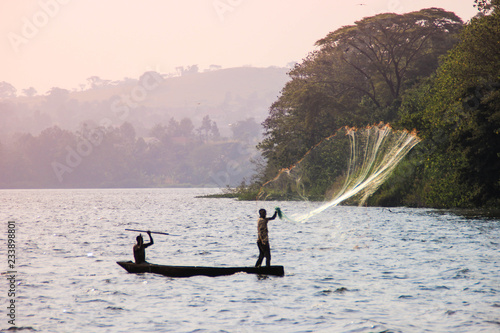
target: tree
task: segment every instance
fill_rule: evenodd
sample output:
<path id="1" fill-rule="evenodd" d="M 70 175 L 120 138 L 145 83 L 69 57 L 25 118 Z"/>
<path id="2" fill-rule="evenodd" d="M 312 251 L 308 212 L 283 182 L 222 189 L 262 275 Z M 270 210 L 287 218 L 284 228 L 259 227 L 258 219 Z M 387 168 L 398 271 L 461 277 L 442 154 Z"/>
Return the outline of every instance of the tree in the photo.
<path id="1" fill-rule="evenodd" d="M 178 121 L 172 117 L 169 121 L 169 122 L 166 129 L 169 136 L 171 137 L 175 137 L 180 135 L 179 131 L 179 127 L 180 125 Z"/>
<path id="2" fill-rule="evenodd" d="M 223 67 L 222 66 L 214 64 L 211 64 L 209 67 L 208 71 L 214 71 L 219 70 Z"/>
<path id="3" fill-rule="evenodd" d="M 238 140 L 244 142 L 251 142 L 253 139 L 260 138 L 261 134 L 261 126 L 257 123 L 253 117 L 243 120 L 239 121 L 233 124 L 231 124 L 231 128 L 232 134 L 233 139 Z"/>
<path id="4" fill-rule="evenodd" d="M 212 121 L 209 116 L 210 115 L 206 115 L 202 120 L 201 126 L 196 130 L 200 133 L 200 136 L 203 141 L 209 140 L 208 139 L 210 131 L 211 133 L 212 125 Z"/>
<path id="5" fill-rule="evenodd" d="M 500 200 L 500 154 L 500 70 L 500 13 L 495 1 L 477 1 L 483 9 L 491 9 L 488 13 L 479 15 L 472 19 L 460 35 L 460 41 L 445 57 L 434 78 L 414 92 L 420 97 L 420 102 L 416 103 L 414 98 L 409 95 L 404 103 L 404 125 L 417 127 L 424 141 L 421 149 L 425 149 L 420 166 L 420 183 L 417 190 L 426 205 L 437 207 L 461 207 L 496 206 Z"/>
<path id="6" fill-rule="evenodd" d="M 176 70 L 179 74 L 181 76 L 193 74 L 197 74 L 199 70 L 199 69 L 198 65 L 194 64 L 196 65 L 187 66 L 186 69 L 184 66 L 180 66 L 175 68 Z"/>
<path id="7" fill-rule="evenodd" d="M 219 139 L 221 135 L 220 134 L 217 124 L 214 120 L 212 123 L 211 130 L 211 134 L 214 139 Z"/>
<path id="8" fill-rule="evenodd" d="M 16 97 L 16 95 L 17 89 L 11 84 L 7 82 L 3 81 L 4 82 L 0 82 L 0 98 L 7 98 Z"/>
<path id="9" fill-rule="evenodd" d="M 155 138 L 161 141 L 164 139 L 167 134 L 167 131 L 166 126 L 160 124 L 156 124 L 150 131 L 149 134 L 150 136 Z"/>
<path id="10" fill-rule="evenodd" d="M 457 41 L 457 35 L 463 24 L 460 18 L 453 13 L 435 8 L 431 8 L 401 15 L 395 14 L 382 14 L 360 20 L 351 26 L 346 26 L 330 33 L 315 44 L 320 48 L 310 53 L 302 63 L 296 65 L 289 73 L 291 79 L 284 88 L 280 97 L 271 107 L 269 117 L 264 121 L 265 137 L 258 147 L 268 161 L 268 172 L 271 176 L 277 170 L 295 163 L 311 147 L 343 126 L 363 126 L 381 121 L 391 122 L 397 119 L 397 110 L 403 92 L 417 83 L 419 78 L 428 77 L 438 66 L 438 58 L 447 52 Z"/>
<path id="11" fill-rule="evenodd" d="M 220 133 L 217 125 L 216 122 L 211 120 L 209 116 L 209 114 L 202 119 L 202 123 L 201 125 L 197 130 L 202 141 L 207 141 L 211 138 L 212 139 L 216 139 L 220 138 Z"/>
<path id="12" fill-rule="evenodd" d="M 456 40 L 448 37 L 459 32 L 463 23 L 460 18 L 453 13 L 436 8 L 430 8 L 419 11 L 401 15 L 395 14 L 381 14 L 358 21 L 355 26 L 346 26 L 331 33 L 316 43 L 321 49 L 319 60 L 328 65 L 323 70 L 329 71 L 333 64 L 334 71 L 329 73 L 327 81 L 336 84 L 359 91 L 376 105 L 381 106 L 389 103 L 400 96 L 403 86 L 409 78 L 416 76 L 429 76 L 437 67 L 437 58 L 449 50 Z M 341 66 L 335 66 L 336 61 L 340 62 Z M 354 76 L 345 76 L 350 73 Z"/>
<path id="13" fill-rule="evenodd" d="M 187 138 L 192 136 L 193 134 L 194 126 L 190 118 L 182 118 L 179 124 L 179 136 L 185 137 Z"/>
<path id="14" fill-rule="evenodd" d="M 48 91 L 46 95 L 46 99 L 47 103 L 51 106 L 59 106 L 67 102 L 70 96 L 70 91 L 61 88 L 55 87 L 53 87 Z"/>
<path id="15" fill-rule="evenodd" d="M 26 96 L 31 97 L 32 97 L 36 95 L 37 91 L 35 88 L 31 87 L 27 88 L 29 89 L 23 89 L 23 92 Z"/>
<path id="16" fill-rule="evenodd" d="M 132 124 L 128 122 L 124 122 L 120 127 L 120 135 L 123 141 L 127 143 L 127 144 L 131 144 L 135 143 L 136 132 L 135 129 Z"/>
<path id="17" fill-rule="evenodd" d="M 477 7 L 480 12 L 484 14 L 494 11 L 498 11 L 500 8 L 500 0 L 475 0 L 475 5 L 473 6 Z"/>
<path id="18" fill-rule="evenodd" d="M 92 76 L 87 79 L 87 81 L 90 88 L 91 89 L 98 89 L 106 86 L 110 84 L 111 81 L 102 79 L 100 77 L 96 76 Z"/>

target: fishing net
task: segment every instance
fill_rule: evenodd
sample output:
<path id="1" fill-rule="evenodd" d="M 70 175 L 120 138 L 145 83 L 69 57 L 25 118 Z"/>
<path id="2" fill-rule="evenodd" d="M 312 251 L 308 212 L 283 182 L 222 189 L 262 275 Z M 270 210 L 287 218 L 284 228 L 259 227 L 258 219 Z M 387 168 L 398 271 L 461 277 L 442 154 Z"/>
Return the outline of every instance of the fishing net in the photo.
<path id="1" fill-rule="evenodd" d="M 363 205 L 366 201 L 390 175 L 396 166 L 413 147 L 420 141 L 415 131 L 411 132 L 404 130 L 393 130 L 390 125 L 383 123 L 359 129 L 346 127 L 342 128 L 313 147 L 295 164 L 288 168 L 282 169 L 277 176 L 263 185 L 258 193 L 257 200 L 306 200 L 325 201 L 322 205 L 304 214 L 294 217 L 294 220 L 303 221 L 323 211 L 344 201 L 349 203 Z M 279 215 L 287 217 L 280 210 Z"/>

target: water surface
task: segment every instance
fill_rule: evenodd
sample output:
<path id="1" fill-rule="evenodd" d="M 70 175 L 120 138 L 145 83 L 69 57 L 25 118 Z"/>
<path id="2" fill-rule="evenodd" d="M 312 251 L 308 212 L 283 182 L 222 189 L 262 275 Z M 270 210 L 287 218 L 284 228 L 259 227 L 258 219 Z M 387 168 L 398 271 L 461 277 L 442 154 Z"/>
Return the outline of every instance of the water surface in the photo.
<path id="1" fill-rule="evenodd" d="M 208 199 L 195 196 L 215 191 L 206 189 L 89 189 L 81 190 L 0 190 L 0 238 L 5 245 L 7 221 L 16 220 L 18 283 L 16 325 L 42 332 L 397 332 L 500 332 L 500 271 L 499 254 L 500 219 L 468 218 L 439 210 L 396 208 L 333 207 L 305 223 L 293 223 L 278 219 L 269 223 L 273 264 L 285 266 L 285 277 L 261 277 L 244 273 L 221 277 L 170 278 L 151 274 L 129 274 L 115 263 L 119 260 L 131 260 L 136 233 L 126 232 L 125 228 L 159 230 L 176 236 L 154 236 L 155 244 L 147 250 L 148 261 L 159 264 L 220 266 L 253 265 L 257 257 L 256 234 L 257 210 L 262 207 L 271 211 L 278 205 L 289 215 L 302 213 L 313 208 L 312 204 L 292 202 L 241 202 L 230 199 Z M 0 330 L 9 328 L 5 314 L 0 318 Z M 6 264 L 6 246 L 1 245 L 0 258 Z M 2 295 L 7 293 L 7 283 L 0 285 Z"/>

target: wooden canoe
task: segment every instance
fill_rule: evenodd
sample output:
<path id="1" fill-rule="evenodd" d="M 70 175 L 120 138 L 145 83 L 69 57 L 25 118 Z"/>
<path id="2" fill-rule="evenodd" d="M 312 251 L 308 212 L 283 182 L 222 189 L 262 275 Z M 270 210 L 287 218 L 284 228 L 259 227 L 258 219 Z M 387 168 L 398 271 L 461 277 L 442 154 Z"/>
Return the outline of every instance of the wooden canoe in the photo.
<path id="1" fill-rule="evenodd" d="M 199 275 L 209 276 L 213 277 L 216 276 L 231 275 L 239 272 L 243 272 L 253 274 L 269 275 L 284 276 L 284 266 L 263 266 L 258 268 L 256 267 L 216 267 L 194 266 L 178 266 L 160 265 L 147 263 L 137 264 L 131 261 L 118 261 L 117 264 L 124 268 L 128 273 L 154 273 L 172 277 L 189 277 Z"/>

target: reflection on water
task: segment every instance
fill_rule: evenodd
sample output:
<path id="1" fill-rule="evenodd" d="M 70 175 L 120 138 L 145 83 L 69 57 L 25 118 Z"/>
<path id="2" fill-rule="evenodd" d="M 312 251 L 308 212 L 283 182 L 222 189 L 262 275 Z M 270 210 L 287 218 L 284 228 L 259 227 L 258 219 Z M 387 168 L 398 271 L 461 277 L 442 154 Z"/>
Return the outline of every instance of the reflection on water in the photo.
<path id="1" fill-rule="evenodd" d="M 259 252 L 255 243 L 257 212 L 263 203 L 269 211 L 278 205 L 288 214 L 299 213 L 310 208 L 303 202 L 241 202 L 228 199 L 203 199 L 194 197 L 212 190 L 203 189 L 115 189 L 107 190 L 0 190 L 0 216 L 2 221 L 16 220 L 18 243 L 18 269 L 19 275 L 17 325 L 43 332 L 149 332 L 154 330 L 180 332 L 272 332 L 280 330 L 286 332 L 312 331 L 317 332 L 498 332 L 500 264 L 498 259 L 500 228 L 499 219 L 478 218 L 435 210 L 395 208 L 336 207 L 321 214 L 303 225 L 274 219 L 269 225 L 273 263 L 285 266 L 285 277 L 261 277 L 244 274 L 214 278 L 200 277 L 177 279 L 149 274 L 128 274 L 114 262 L 121 260 L 131 260 L 136 233 L 126 232 L 126 228 L 165 231 L 179 236 L 154 236 L 155 244 L 147 249 L 148 260 L 153 263 L 183 265 L 253 265 Z M 0 329 L 8 329 L 7 320 L 1 320 Z M 5 247 L 0 249 L 0 257 L 6 258 Z"/>
<path id="2" fill-rule="evenodd" d="M 494 209 L 491 208 L 487 209 L 457 209 L 448 211 L 452 214 L 463 216 L 463 217 L 474 220 L 483 219 L 487 221 L 490 220 L 494 219 L 499 220 L 500 218 L 500 209 Z"/>

